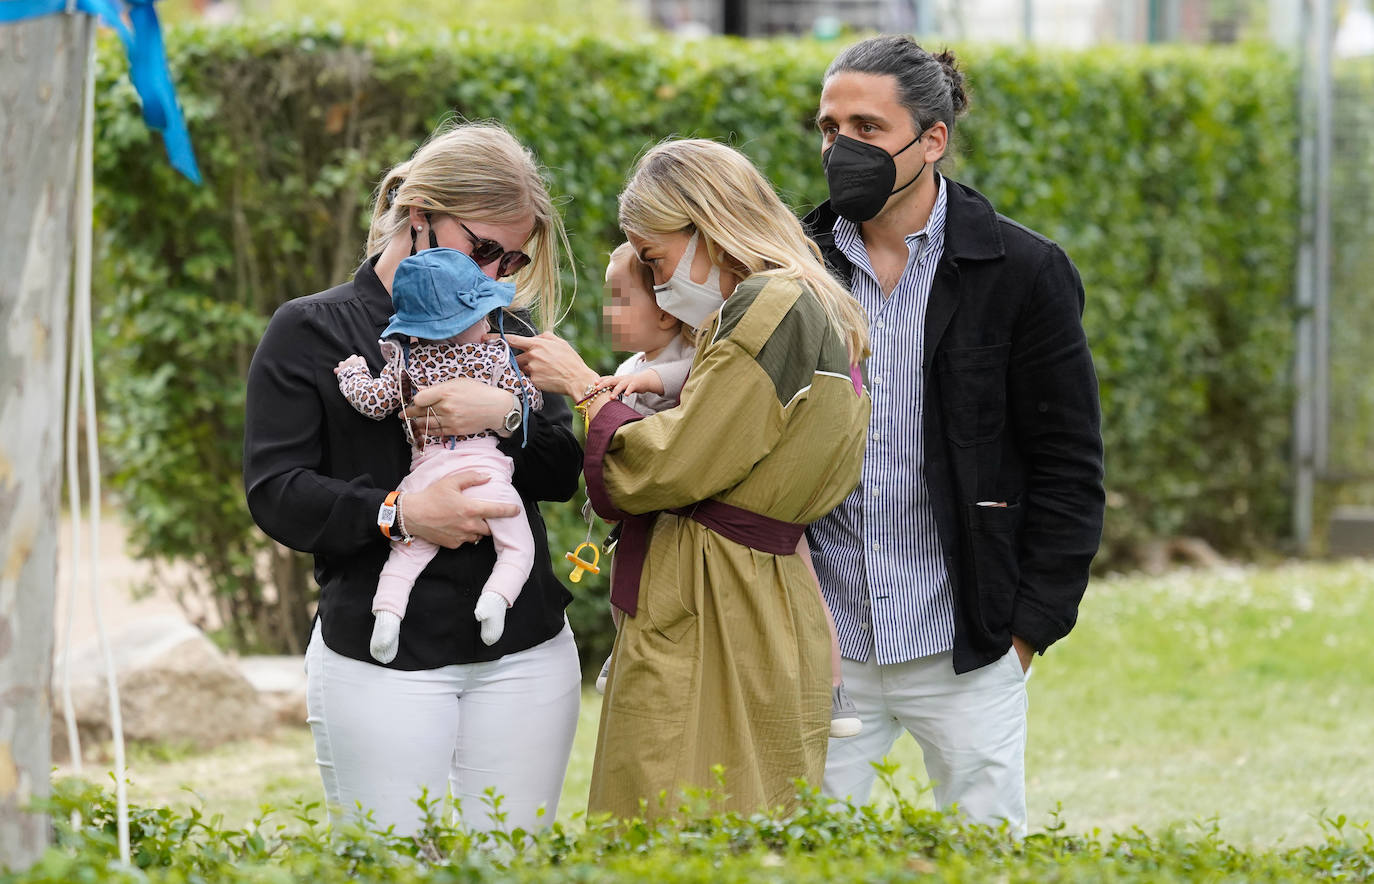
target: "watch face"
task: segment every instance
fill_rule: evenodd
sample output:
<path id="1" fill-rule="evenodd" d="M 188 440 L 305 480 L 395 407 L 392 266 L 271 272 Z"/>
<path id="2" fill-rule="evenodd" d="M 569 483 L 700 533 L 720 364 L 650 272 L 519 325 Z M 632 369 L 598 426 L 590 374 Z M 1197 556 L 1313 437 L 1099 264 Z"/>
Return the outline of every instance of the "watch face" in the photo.
<path id="1" fill-rule="evenodd" d="M 504 428 L 511 433 L 520 427 L 522 420 L 522 416 L 521 411 L 517 408 L 507 414 L 504 421 Z"/>

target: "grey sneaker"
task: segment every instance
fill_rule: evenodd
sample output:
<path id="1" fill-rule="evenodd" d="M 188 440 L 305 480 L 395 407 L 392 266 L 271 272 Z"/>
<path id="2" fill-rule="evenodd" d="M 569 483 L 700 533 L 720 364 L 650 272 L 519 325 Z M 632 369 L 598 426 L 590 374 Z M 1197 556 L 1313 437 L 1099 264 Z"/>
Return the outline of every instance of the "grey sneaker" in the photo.
<path id="1" fill-rule="evenodd" d="M 611 658 L 608 657 L 602 667 L 599 674 L 596 679 L 595 684 L 596 691 L 600 694 L 604 694 L 610 668 Z"/>
<path id="2" fill-rule="evenodd" d="M 834 687 L 832 697 L 832 715 L 830 727 L 830 738 L 846 738 L 858 735 L 862 730 L 862 723 L 858 715 L 856 706 L 850 698 L 842 683 Z"/>

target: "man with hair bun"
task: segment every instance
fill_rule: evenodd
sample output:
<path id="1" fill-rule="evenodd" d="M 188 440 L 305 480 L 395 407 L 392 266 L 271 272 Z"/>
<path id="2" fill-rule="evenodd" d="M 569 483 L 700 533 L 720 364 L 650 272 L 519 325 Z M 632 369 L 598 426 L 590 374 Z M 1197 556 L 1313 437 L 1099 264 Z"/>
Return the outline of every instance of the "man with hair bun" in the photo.
<path id="1" fill-rule="evenodd" d="M 1104 505 L 1100 416 L 1095 371 L 1081 321 L 1085 295 L 1076 268 L 1056 243 L 996 213 L 986 197 L 938 172 L 968 98 L 953 52 L 932 55 L 905 36 L 863 40 L 843 52 L 825 72 L 817 119 L 830 198 L 804 221 L 829 264 L 870 316 L 872 355 L 867 366 L 873 405 L 861 484 L 837 509 L 807 530 L 816 569 L 838 629 L 844 659 L 844 680 L 864 722 L 861 736 L 830 743 L 824 785 L 827 795 L 867 801 L 879 761 L 905 728 L 919 742 L 939 807 L 957 806 L 969 819 L 1025 833 L 1026 682 L 1032 658 L 1071 631 L 1100 539 Z"/>

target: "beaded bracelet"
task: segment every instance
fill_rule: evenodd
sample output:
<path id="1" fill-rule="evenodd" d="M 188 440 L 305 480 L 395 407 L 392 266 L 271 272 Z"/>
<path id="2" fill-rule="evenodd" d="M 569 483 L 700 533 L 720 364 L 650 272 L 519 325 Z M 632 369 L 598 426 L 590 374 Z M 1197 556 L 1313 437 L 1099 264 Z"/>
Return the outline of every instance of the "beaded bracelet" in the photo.
<path id="1" fill-rule="evenodd" d="M 580 406 L 586 404 L 598 394 L 609 390 L 611 388 L 599 386 L 599 381 L 590 383 L 584 390 L 582 398 L 575 403 L 575 406 Z"/>
<path id="2" fill-rule="evenodd" d="M 405 530 L 402 502 L 405 495 L 402 493 L 397 496 L 395 503 L 396 509 L 396 526 L 400 536 L 395 539 L 404 544 L 408 545 L 413 541 L 413 537 Z"/>
<path id="3" fill-rule="evenodd" d="M 588 411 L 591 404 L 600 396 L 604 394 L 610 393 L 610 388 L 598 388 L 585 398 L 581 400 L 574 405 L 574 409 L 583 416 L 584 424 L 584 428 L 589 428 L 590 418 Z"/>

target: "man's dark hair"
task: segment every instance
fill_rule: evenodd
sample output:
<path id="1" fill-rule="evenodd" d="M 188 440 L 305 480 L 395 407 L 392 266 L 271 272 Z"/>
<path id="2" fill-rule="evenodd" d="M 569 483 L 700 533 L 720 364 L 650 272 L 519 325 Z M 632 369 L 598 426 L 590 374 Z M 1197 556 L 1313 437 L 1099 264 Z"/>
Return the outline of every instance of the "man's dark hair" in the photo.
<path id="1" fill-rule="evenodd" d="M 956 118 L 966 111 L 969 101 L 965 88 L 963 73 L 959 71 L 954 53 L 947 49 L 934 56 L 906 36 L 880 36 L 861 41 L 842 52 L 830 65 L 825 74 L 826 80 L 838 73 L 849 72 L 892 76 L 896 79 L 898 100 L 908 111 L 919 134 L 938 121 L 944 122 L 952 136 Z"/>

